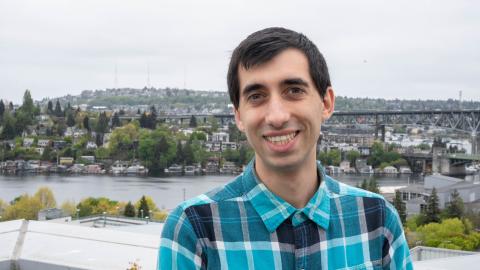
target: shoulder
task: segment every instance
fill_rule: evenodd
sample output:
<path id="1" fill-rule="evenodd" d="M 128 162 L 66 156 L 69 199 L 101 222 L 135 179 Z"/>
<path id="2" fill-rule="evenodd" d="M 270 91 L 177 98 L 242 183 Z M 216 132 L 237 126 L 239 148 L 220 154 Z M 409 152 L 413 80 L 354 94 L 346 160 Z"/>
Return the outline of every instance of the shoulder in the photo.
<path id="1" fill-rule="evenodd" d="M 199 216 L 197 215 L 203 213 L 202 209 L 210 208 L 211 204 L 217 204 L 230 201 L 234 201 L 243 196 L 245 192 L 242 182 L 243 175 L 241 174 L 225 185 L 218 187 L 206 193 L 197 196 L 183 202 L 170 212 L 164 227 L 164 229 L 171 229 L 179 223 L 192 223 L 191 220 Z"/>
<path id="2" fill-rule="evenodd" d="M 368 191 L 339 182 L 327 175 L 325 179 L 326 184 L 330 197 L 333 201 L 333 203 L 341 207 L 345 214 L 348 214 L 345 212 L 353 212 L 351 214 L 365 215 L 367 221 L 369 220 L 377 222 L 379 226 L 385 226 L 392 222 L 396 222 L 398 214 L 395 209 L 382 195 Z"/>

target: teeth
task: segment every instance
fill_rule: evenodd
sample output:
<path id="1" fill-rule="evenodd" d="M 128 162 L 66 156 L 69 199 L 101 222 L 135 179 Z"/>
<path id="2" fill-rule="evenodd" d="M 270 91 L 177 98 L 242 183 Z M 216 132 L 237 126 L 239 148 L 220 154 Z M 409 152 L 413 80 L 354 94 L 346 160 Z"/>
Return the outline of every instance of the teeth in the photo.
<path id="1" fill-rule="evenodd" d="M 296 132 L 292 132 L 292 133 L 286 135 L 278 136 L 265 136 L 265 137 L 268 141 L 274 143 L 272 144 L 281 145 L 286 144 L 290 141 L 296 136 Z"/>

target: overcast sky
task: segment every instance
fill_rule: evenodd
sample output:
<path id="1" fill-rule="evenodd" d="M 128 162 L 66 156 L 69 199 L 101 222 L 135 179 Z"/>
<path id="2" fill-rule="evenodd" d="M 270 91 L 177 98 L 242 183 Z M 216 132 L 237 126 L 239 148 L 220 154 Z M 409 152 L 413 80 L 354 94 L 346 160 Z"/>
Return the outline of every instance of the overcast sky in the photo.
<path id="1" fill-rule="evenodd" d="M 252 32 L 270 26 L 281 26 L 304 33 L 315 43 L 326 58 L 337 95 L 353 97 L 371 97 L 411 99 L 458 99 L 461 90 L 464 100 L 480 100 L 480 1 L 387 1 L 313 1 L 225 1 L 200 0 L 196 1 L 175 1 L 65 0 L 0 0 L 0 98 L 20 103 L 25 89 L 30 89 L 35 100 L 79 93 L 83 90 L 122 87 L 142 88 L 148 84 L 147 75 L 149 69 L 151 86 L 226 91 L 226 71 L 231 52 L 238 43 Z M 117 85 L 115 85 L 115 65 L 117 69 Z"/>

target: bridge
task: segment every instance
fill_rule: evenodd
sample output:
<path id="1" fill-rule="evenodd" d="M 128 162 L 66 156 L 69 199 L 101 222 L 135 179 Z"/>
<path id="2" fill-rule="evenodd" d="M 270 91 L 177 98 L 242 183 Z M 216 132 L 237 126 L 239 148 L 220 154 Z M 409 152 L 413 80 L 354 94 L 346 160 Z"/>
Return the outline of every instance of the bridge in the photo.
<path id="1" fill-rule="evenodd" d="M 437 110 L 383 111 L 353 111 L 349 112 L 339 111 L 335 111 L 331 118 L 326 121 L 325 125 L 349 125 L 362 124 L 375 126 L 376 130 L 375 135 L 377 137 L 380 130 L 382 139 L 384 140 L 386 125 L 415 125 L 439 127 L 462 132 L 471 134 L 472 139 L 472 154 L 480 153 L 480 109 L 476 110 Z M 234 114 L 195 114 L 196 119 L 201 121 L 206 122 L 208 118 L 216 118 L 223 124 L 229 123 L 234 121 Z M 158 115 L 157 120 L 166 122 L 177 121 L 181 123 L 190 119 L 192 115 Z M 121 116 L 120 119 L 131 120 L 140 118 L 140 114 L 135 116 Z"/>

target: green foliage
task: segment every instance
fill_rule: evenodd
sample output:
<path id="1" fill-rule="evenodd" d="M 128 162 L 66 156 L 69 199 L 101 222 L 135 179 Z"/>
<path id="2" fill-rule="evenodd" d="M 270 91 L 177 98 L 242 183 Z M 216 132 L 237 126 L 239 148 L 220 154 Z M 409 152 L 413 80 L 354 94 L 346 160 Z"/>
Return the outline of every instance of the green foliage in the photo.
<path id="1" fill-rule="evenodd" d="M 456 189 L 452 192 L 451 196 L 451 200 L 448 204 L 445 210 L 446 216 L 450 218 L 463 218 L 465 210 L 464 203 L 457 190 Z"/>
<path id="2" fill-rule="evenodd" d="M 392 149 L 394 148 L 390 146 L 386 148 L 390 148 L 391 151 L 385 151 L 382 143 L 378 141 L 375 141 L 372 146 L 370 155 L 367 160 L 368 164 L 369 164 L 376 168 L 378 167 L 383 168 L 387 166 L 393 165 L 393 162 L 398 161 L 400 163 L 401 156 L 401 155 Z"/>
<path id="3" fill-rule="evenodd" d="M 54 111 L 54 115 L 58 117 L 60 117 L 64 116 L 64 112 L 62 110 L 59 100 L 57 99 Z"/>
<path id="4" fill-rule="evenodd" d="M 397 189 L 395 192 L 395 197 L 393 203 L 393 204 L 397 211 L 401 220 L 402 224 L 405 224 L 406 220 L 406 207 L 401 197 L 401 195 L 399 191 Z"/>
<path id="5" fill-rule="evenodd" d="M 54 208 L 56 207 L 56 201 L 53 193 L 51 189 L 47 187 L 40 187 L 34 195 L 35 198 L 39 201 L 41 205 L 41 209 L 45 209 Z"/>
<path id="6" fill-rule="evenodd" d="M 190 141 L 196 141 L 194 140 L 201 141 L 206 141 L 207 139 L 206 134 L 203 132 L 194 131 L 190 136 Z"/>
<path id="7" fill-rule="evenodd" d="M 326 166 L 330 165 L 339 166 L 339 165 L 341 161 L 341 151 L 337 149 L 333 149 L 327 152 L 321 152 L 318 154 L 318 158 L 322 163 L 322 164 Z"/>
<path id="8" fill-rule="evenodd" d="M 476 232 L 470 231 L 468 233 L 468 223 L 467 225 L 458 218 L 451 219 L 446 219 L 439 223 L 432 223 L 422 226 L 417 229 L 417 233 L 419 234 L 422 241 L 422 244 L 427 246 L 472 251 L 480 247 L 480 234 Z"/>
<path id="9" fill-rule="evenodd" d="M 70 110 L 67 113 L 67 119 L 66 123 L 68 127 L 72 127 L 76 124 L 75 121 L 74 113 Z"/>
<path id="10" fill-rule="evenodd" d="M 90 120 L 88 116 L 88 115 L 84 117 L 83 120 L 83 127 L 89 131 L 91 130 L 90 127 Z"/>
<path id="11" fill-rule="evenodd" d="M 98 120 L 96 124 L 95 131 L 98 133 L 106 133 L 108 130 L 108 125 L 109 119 L 106 114 L 107 113 L 103 112 L 99 114 L 99 116 Z"/>
<path id="12" fill-rule="evenodd" d="M 16 134 L 15 125 L 16 127 L 16 122 L 15 118 L 12 117 L 9 112 L 5 112 L 3 115 L 3 121 L 2 119 L 3 127 L 2 131 L 0 135 L 0 139 L 6 140 L 10 140 L 14 138 L 15 138 Z"/>
<path id="13" fill-rule="evenodd" d="M 356 159 L 360 157 L 360 152 L 355 150 L 350 150 L 346 152 L 346 158 L 350 163 L 350 165 L 351 167 L 355 167 L 356 161 Z"/>
<path id="14" fill-rule="evenodd" d="M 36 220 L 38 216 L 38 212 L 42 209 L 42 205 L 40 201 L 35 196 L 31 197 L 27 193 L 16 198 L 5 210 L 3 216 L 3 220 L 27 219 L 28 220 Z"/>
<path id="15" fill-rule="evenodd" d="M 114 113 L 112 120 L 112 128 L 118 127 L 122 125 L 121 124 L 120 120 L 119 115 L 118 113 Z"/>
<path id="16" fill-rule="evenodd" d="M 377 179 L 373 177 L 368 180 L 367 179 L 363 179 L 362 183 L 359 185 L 356 186 L 358 187 L 365 190 L 379 194 L 380 194 L 379 186 L 376 180 Z"/>
<path id="17" fill-rule="evenodd" d="M 107 198 L 103 197 L 95 198 L 89 197 L 82 200 L 76 207 L 80 210 L 78 216 L 83 217 L 91 215 L 97 215 L 105 213 L 103 212 L 116 214 L 117 212 L 116 207 L 118 203 L 117 201 L 113 201 Z"/>
<path id="18" fill-rule="evenodd" d="M 134 142 L 138 140 L 139 136 L 139 130 L 137 126 L 131 123 L 130 123 L 122 127 L 117 128 L 111 133 L 108 149 L 112 158 L 115 159 L 125 160 L 133 158 L 134 151 Z"/>
<path id="19" fill-rule="evenodd" d="M 142 196 L 139 202 L 139 208 L 138 206 L 137 216 L 140 218 L 144 218 L 148 216 L 149 216 L 150 209 L 149 207 L 146 199 L 145 196 Z"/>
<path id="20" fill-rule="evenodd" d="M 163 173 L 165 168 L 167 168 L 175 158 L 176 150 L 176 145 L 172 135 L 168 131 L 158 128 L 153 131 L 149 132 L 143 132 L 140 136 L 139 148 L 138 150 L 139 154 L 139 158 L 144 162 L 145 166 L 149 169 L 149 173 L 153 175 L 158 175 Z"/>
<path id="21" fill-rule="evenodd" d="M 427 224 L 433 222 L 440 222 L 440 217 L 439 200 L 435 187 L 432 190 L 431 194 L 427 202 L 427 208 L 425 214 L 425 223 Z"/>
<path id="22" fill-rule="evenodd" d="M 125 207 L 124 214 L 124 216 L 129 217 L 135 217 L 135 208 L 130 201 L 129 201 Z"/>
<path id="23" fill-rule="evenodd" d="M 110 157 L 110 153 L 108 149 L 109 148 L 102 147 L 100 147 L 96 149 L 94 154 L 96 159 L 99 160 L 104 159 L 108 159 Z"/>
<path id="24" fill-rule="evenodd" d="M 189 127 L 193 128 L 197 127 L 197 121 L 195 116 L 193 114 L 190 119 L 189 126 Z"/>

